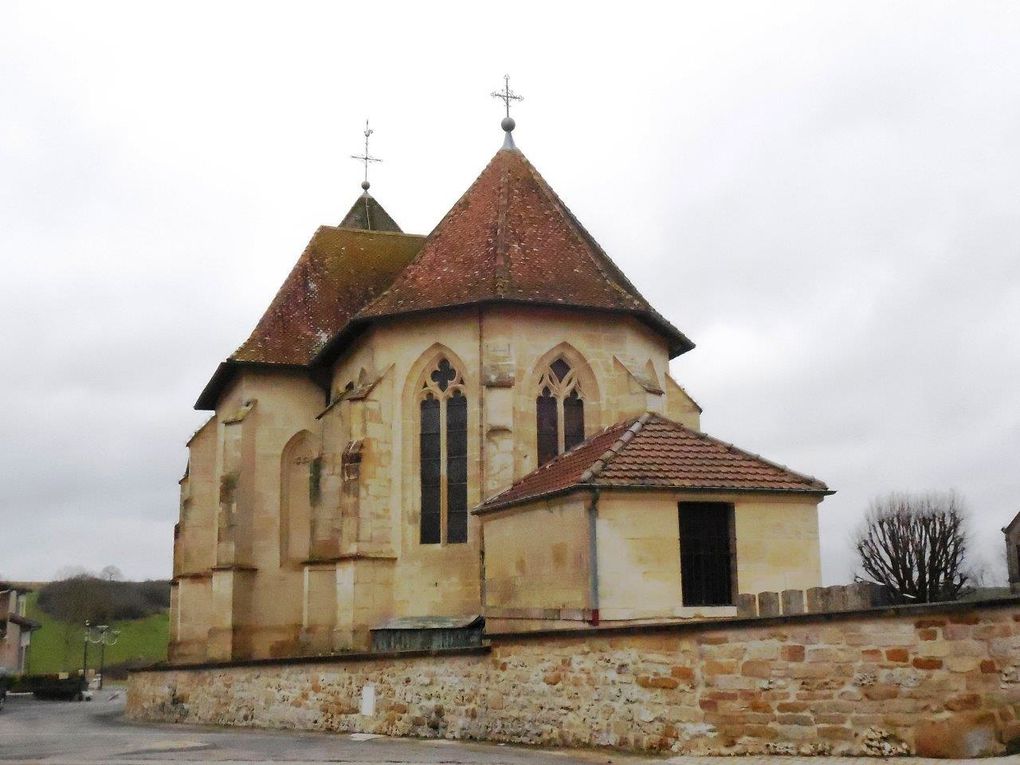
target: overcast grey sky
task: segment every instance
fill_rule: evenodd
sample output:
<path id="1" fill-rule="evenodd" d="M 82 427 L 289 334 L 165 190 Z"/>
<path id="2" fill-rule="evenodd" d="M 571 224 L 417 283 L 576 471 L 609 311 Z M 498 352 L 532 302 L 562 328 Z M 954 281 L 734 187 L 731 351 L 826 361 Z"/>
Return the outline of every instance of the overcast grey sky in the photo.
<path id="1" fill-rule="evenodd" d="M 47 579 L 63 566 L 117 564 L 128 577 L 168 577 L 185 441 L 207 415 L 190 408 L 217 363 L 243 341 L 318 224 L 336 224 L 359 191 L 361 132 L 366 115 L 375 127 L 373 192 L 406 231 L 428 233 L 501 144 L 500 105 L 488 97 L 506 70 L 526 100 L 515 110 L 517 143 L 642 292 L 699 346 L 672 363 L 673 374 L 702 405 L 705 431 L 824 479 L 839 492 L 820 508 L 825 580 L 846 582 L 854 566 L 848 539 L 871 497 L 891 490 L 957 489 L 972 508 L 976 552 L 1001 568 L 1002 527 L 1020 507 L 1020 11 L 1016 3 L 583 3 L 567 8 L 555 3 L 175 3 L 2 3 L 0 9 L 0 376 L 0 576 Z"/>

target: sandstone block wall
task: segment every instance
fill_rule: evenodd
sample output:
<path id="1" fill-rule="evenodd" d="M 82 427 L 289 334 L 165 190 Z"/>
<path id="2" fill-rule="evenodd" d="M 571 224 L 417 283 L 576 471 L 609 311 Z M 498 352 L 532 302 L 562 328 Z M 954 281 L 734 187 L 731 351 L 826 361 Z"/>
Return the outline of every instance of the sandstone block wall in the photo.
<path id="1" fill-rule="evenodd" d="M 130 679 L 128 714 L 135 719 L 322 730 L 687 753 L 906 754 L 961 757 L 1001 751 L 1005 742 L 1020 738 L 1020 599 L 972 605 L 892 608 L 833 616 L 813 615 L 638 627 L 602 631 L 494 636 L 491 647 L 429 655 L 365 655 L 137 672 Z"/>

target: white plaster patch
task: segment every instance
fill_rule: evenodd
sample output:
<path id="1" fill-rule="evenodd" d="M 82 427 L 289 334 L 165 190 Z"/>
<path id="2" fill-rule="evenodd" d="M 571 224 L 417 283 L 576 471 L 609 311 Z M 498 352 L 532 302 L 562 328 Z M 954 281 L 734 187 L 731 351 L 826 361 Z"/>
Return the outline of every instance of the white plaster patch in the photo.
<path id="1" fill-rule="evenodd" d="M 367 716 L 374 716 L 376 708 L 376 689 L 374 685 L 370 683 L 362 686 L 360 714 Z"/>

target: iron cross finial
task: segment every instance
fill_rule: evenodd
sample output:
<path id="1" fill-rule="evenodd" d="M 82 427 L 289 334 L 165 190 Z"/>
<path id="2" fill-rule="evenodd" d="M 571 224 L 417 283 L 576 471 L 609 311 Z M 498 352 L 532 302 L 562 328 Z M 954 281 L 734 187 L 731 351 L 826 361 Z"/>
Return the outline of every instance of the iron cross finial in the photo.
<path id="1" fill-rule="evenodd" d="M 490 96 L 503 100 L 505 104 L 506 114 L 504 122 L 510 119 L 510 101 L 522 101 L 523 97 L 515 93 L 510 89 L 509 82 L 509 74 L 504 75 L 504 91 L 493 91 Z M 509 130 L 513 130 L 512 126 Z M 505 131 L 507 129 L 504 125 Z"/>
<path id="2" fill-rule="evenodd" d="M 381 159 L 373 157 L 369 154 L 369 138 L 374 132 L 369 126 L 369 120 L 366 119 L 364 134 L 365 142 L 364 153 L 361 155 L 351 155 L 351 157 L 363 162 L 364 166 L 364 179 L 361 185 L 363 189 L 367 192 L 370 187 L 368 179 L 368 168 L 370 162 L 381 162 Z"/>

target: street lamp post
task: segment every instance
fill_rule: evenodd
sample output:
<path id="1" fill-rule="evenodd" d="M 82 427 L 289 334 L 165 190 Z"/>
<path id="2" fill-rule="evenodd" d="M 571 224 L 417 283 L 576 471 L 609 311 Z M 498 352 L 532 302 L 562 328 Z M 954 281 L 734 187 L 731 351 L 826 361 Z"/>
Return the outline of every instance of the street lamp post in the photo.
<path id="1" fill-rule="evenodd" d="M 105 647 L 108 645 L 112 646 L 116 643 L 119 637 L 120 631 L 116 629 L 112 629 L 107 625 L 98 625 L 94 628 L 96 631 L 94 637 L 91 631 L 87 632 L 87 641 L 100 645 L 99 681 L 98 690 L 102 689 L 104 680 L 103 676 L 105 661 Z"/>
<path id="2" fill-rule="evenodd" d="M 83 679 L 87 679 L 87 670 L 88 648 L 90 640 L 90 635 L 91 629 L 89 620 L 86 619 L 84 623 L 83 660 L 82 675 Z"/>

